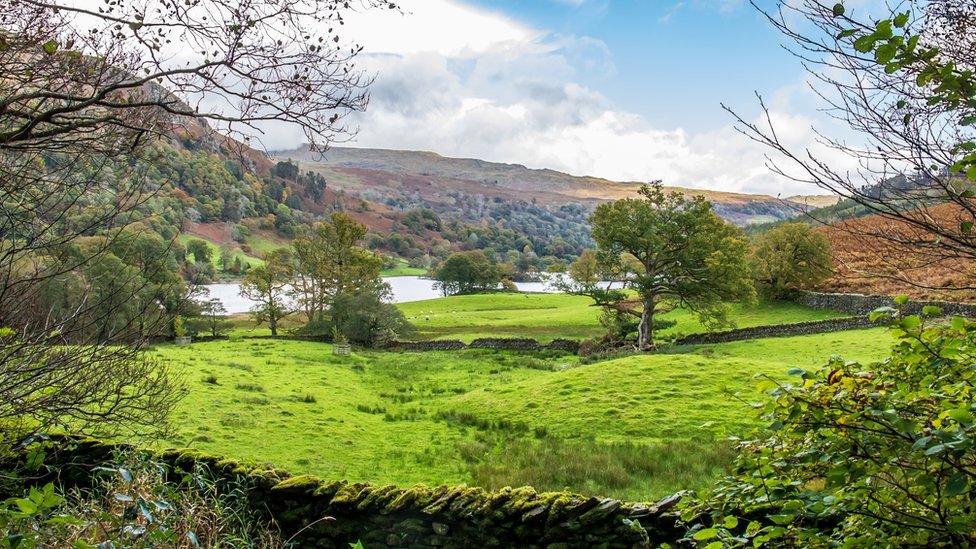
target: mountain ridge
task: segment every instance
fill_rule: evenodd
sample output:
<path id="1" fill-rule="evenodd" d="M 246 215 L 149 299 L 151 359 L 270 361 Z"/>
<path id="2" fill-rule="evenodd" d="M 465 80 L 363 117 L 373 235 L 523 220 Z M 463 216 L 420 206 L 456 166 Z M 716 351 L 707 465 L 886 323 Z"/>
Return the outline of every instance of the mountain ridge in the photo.
<path id="1" fill-rule="evenodd" d="M 406 192 L 430 191 L 428 198 L 436 202 L 439 195 L 452 191 L 483 194 L 491 198 L 533 200 L 537 203 L 556 206 L 579 203 L 592 207 L 601 202 L 635 196 L 644 183 L 633 181 L 622 182 L 594 176 L 581 176 L 564 173 L 550 168 L 528 168 L 522 164 L 494 162 L 473 158 L 457 158 L 445 156 L 435 152 L 353 147 L 333 147 L 323 153 L 314 152 L 305 147 L 269 152 L 274 160 L 297 162 L 301 170 L 312 170 L 320 173 L 344 190 L 370 200 L 395 198 L 394 188 Z M 765 195 L 671 186 L 664 188 L 688 195 L 701 195 L 712 202 L 720 215 L 740 225 L 790 218 L 807 205 Z"/>

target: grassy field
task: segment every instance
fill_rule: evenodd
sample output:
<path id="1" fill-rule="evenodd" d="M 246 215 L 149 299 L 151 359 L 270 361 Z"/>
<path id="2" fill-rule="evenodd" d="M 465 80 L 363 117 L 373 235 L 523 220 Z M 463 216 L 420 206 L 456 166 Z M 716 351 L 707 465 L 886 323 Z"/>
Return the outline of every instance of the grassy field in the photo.
<path id="1" fill-rule="evenodd" d="M 418 339 L 459 339 L 466 342 L 487 335 L 502 337 L 532 337 L 545 341 L 557 338 L 579 339 L 595 337 L 602 334 L 603 330 L 598 321 L 599 311 L 589 298 L 562 294 L 537 294 L 498 293 L 494 294 L 466 295 L 400 304 L 399 308 L 416 327 Z M 751 307 L 735 305 L 732 315 L 739 327 L 786 323 L 833 318 L 844 315 L 830 311 L 815 310 L 797 304 L 780 302 L 764 302 Z M 678 322 L 663 335 L 685 335 L 702 331 L 702 327 L 695 315 L 683 310 L 677 310 L 662 316 Z"/>
<path id="2" fill-rule="evenodd" d="M 702 487 L 710 482 L 732 456 L 723 434 L 744 432 L 755 425 L 749 403 L 763 397 L 754 390 L 756 373 L 782 377 L 790 366 L 815 366 L 839 350 L 860 361 L 880 358 L 891 341 L 881 329 L 682 348 L 667 354 L 634 356 L 582 365 L 576 356 L 534 355 L 485 351 L 417 353 L 362 352 L 349 357 L 332 357 L 330 345 L 310 342 L 239 339 L 194 344 L 188 347 L 158 346 L 153 353 L 183 375 L 191 391 L 176 414 L 180 433 L 169 445 L 189 445 L 228 456 L 270 462 L 294 472 L 378 483 L 467 483 L 490 487 L 529 484 L 541 489 L 569 489 L 636 500 L 650 500 L 677 489 Z"/>
<path id="3" fill-rule="evenodd" d="M 396 259 L 397 264 L 395 267 L 387 269 L 381 270 L 381 276 L 386 277 L 409 276 L 421 276 L 426 275 L 427 271 L 426 269 L 411 267 L 407 261 L 401 258 Z"/>

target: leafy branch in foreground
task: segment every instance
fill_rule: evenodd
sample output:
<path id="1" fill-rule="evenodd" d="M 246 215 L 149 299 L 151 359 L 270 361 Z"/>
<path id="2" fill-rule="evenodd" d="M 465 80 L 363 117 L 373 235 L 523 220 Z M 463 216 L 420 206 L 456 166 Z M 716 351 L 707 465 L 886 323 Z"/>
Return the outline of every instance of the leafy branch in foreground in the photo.
<path id="1" fill-rule="evenodd" d="M 879 543 L 907 546 L 963 546 L 976 542 L 973 526 L 976 522 L 976 399 L 976 322 L 960 318 L 929 325 L 922 316 L 897 317 L 897 310 L 879 310 L 871 316 L 892 318 L 892 331 L 897 340 L 890 357 L 877 364 L 863 365 L 836 357 L 816 373 L 793 368 L 793 382 L 764 379 L 760 385 L 771 397 L 761 410 L 767 427 L 756 439 L 743 441 L 733 471 L 706 499 L 686 508 L 684 518 L 693 524 L 688 536 L 697 541 L 730 546 L 761 545 L 817 545 L 869 546 Z M 924 315 L 940 316 L 941 310 L 927 306 Z"/>
<path id="2" fill-rule="evenodd" d="M 860 212 L 877 215 L 877 222 L 835 225 L 877 255 L 877 264 L 867 274 L 926 289 L 951 291 L 973 289 L 971 261 L 976 257 L 976 72 L 976 6 L 964 0 L 910 0 L 886 7 L 826 3 L 816 0 L 779 3 L 779 8 L 770 10 L 752 3 L 786 39 L 788 48 L 806 68 L 810 88 L 819 99 L 825 116 L 843 129 L 831 134 L 818 130 L 815 144 L 801 149 L 787 142 L 777 130 L 776 116 L 760 98 L 763 115 L 757 120 L 748 120 L 727 106 L 742 133 L 772 151 L 769 167 L 779 176 L 847 198 Z M 956 282 L 947 285 L 928 281 L 915 274 L 932 266 L 953 273 Z M 812 216 L 825 224 L 833 220 Z"/>

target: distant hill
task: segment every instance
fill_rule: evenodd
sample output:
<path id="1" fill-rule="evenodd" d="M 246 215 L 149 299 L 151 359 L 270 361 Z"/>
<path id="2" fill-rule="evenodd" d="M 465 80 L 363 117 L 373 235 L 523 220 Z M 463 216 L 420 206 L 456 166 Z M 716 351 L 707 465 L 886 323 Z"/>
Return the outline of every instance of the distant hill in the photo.
<path id="1" fill-rule="evenodd" d="M 459 194 L 508 201 L 523 201 L 544 207 L 558 207 L 574 203 L 590 209 L 600 202 L 634 196 L 642 182 L 616 182 L 601 178 L 575 176 L 549 169 L 533 169 L 517 164 L 496 163 L 475 159 L 451 158 L 428 152 L 335 147 L 323 154 L 309 151 L 306 146 L 296 149 L 271 153 L 275 160 L 297 162 L 301 171 L 310 170 L 322 174 L 333 188 L 340 188 L 355 196 L 395 207 L 399 202 L 404 207 L 431 207 L 436 211 L 452 205 Z M 718 214 L 739 225 L 774 221 L 793 217 L 804 204 L 767 196 L 671 187 L 688 195 L 703 195 L 713 203 Z"/>
<path id="2" fill-rule="evenodd" d="M 832 206 L 843 200 L 841 196 L 831 194 L 833 195 L 796 195 L 785 198 L 787 201 L 804 205 L 810 208 L 822 208 Z"/>
<path id="3" fill-rule="evenodd" d="M 958 257 L 944 256 L 925 249 L 904 245 L 897 245 L 890 240 L 866 235 L 885 234 L 895 237 L 903 234 L 909 243 L 919 238 L 921 234 L 903 221 L 887 219 L 878 215 L 865 215 L 816 227 L 830 240 L 834 259 L 834 274 L 818 288 L 825 291 L 889 295 L 906 294 L 915 299 L 943 299 L 953 301 L 976 302 L 976 290 L 971 289 L 976 275 L 976 270 L 971 261 Z M 946 227 L 958 226 L 960 219 L 967 219 L 968 214 L 955 204 L 940 204 L 926 209 L 926 215 Z"/>

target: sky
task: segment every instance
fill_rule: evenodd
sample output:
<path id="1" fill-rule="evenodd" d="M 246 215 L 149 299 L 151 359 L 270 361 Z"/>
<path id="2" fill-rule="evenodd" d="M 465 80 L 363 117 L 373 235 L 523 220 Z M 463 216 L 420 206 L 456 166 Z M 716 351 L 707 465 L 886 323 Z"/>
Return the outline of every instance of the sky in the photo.
<path id="1" fill-rule="evenodd" d="M 348 146 L 432 151 L 446 156 L 471 157 L 625 181 L 663 180 L 666 185 L 777 195 L 817 194 L 820 190 L 776 177 L 766 166 L 765 149 L 735 132 L 732 117 L 719 106 L 724 102 L 751 121 L 760 115 L 755 92 L 766 99 L 781 137 L 797 148 L 815 146 L 814 127 L 830 123 L 819 113 L 799 62 L 781 47 L 782 37 L 745 0 L 402 0 L 402 12 L 365 10 L 349 17 L 344 36 L 365 46 L 359 66 L 375 75 L 368 110 L 351 121 L 359 130 Z M 298 136 L 280 136 L 269 148 L 293 147 Z"/>

